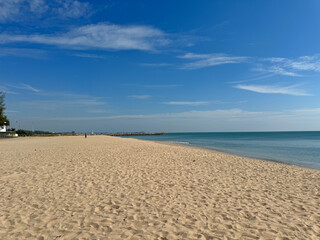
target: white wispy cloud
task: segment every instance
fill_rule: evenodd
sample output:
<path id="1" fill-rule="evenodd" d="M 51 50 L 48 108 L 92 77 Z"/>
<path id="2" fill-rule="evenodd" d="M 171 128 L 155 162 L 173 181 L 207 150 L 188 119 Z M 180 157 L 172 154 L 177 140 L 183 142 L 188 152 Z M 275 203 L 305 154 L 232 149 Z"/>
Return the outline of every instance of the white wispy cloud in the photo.
<path id="1" fill-rule="evenodd" d="M 0 22 L 2 22 L 12 20 L 20 13 L 21 9 L 20 4 L 25 1 L 21 0 L 13 0 L 11 1 L 0 1 Z"/>
<path id="2" fill-rule="evenodd" d="M 255 68 L 252 70 L 257 71 L 271 73 L 277 75 L 292 76 L 297 77 L 301 76 L 300 74 L 293 72 L 295 71 L 290 70 L 286 70 L 285 68 L 278 66 L 267 66 L 265 67 L 261 67 Z"/>
<path id="3" fill-rule="evenodd" d="M 160 88 L 158 89 L 165 88 L 174 88 L 184 86 L 180 84 L 152 84 L 148 85 L 142 84 L 122 84 L 125 86 L 135 87 L 152 88 Z"/>
<path id="4" fill-rule="evenodd" d="M 91 110 L 86 111 L 89 113 L 105 113 L 106 111 L 105 110 L 97 109 L 93 109 Z"/>
<path id="5" fill-rule="evenodd" d="M 297 88 L 298 85 L 285 86 L 265 85 L 247 85 L 239 84 L 234 86 L 236 88 L 250 91 L 259 93 L 272 94 L 281 94 L 299 96 L 310 96 L 312 95 L 302 90 Z"/>
<path id="6" fill-rule="evenodd" d="M 16 22 L 23 21 L 29 18 L 41 17 L 45 14 L 50 18 L 54 17 L 65 18 L 78 18 L 89 14 L 90 6 L 89 2 L 83 2 L 75 0 L 2 0 L 0 3 L 0 22 Z"/>
<path id="7" fill-rule="evenodd" d="M 91 110 L 92 107 L 96 108 L 100 106 L 104 106 L 108 104 L 104 99 L 106 97 L 100 97 L 92 96 L 84 94 L 80 94 L 64 92 L 49 91 L 36 88 L 33 86 L 23 83 L 17 84 L 5 84 L 5 86 L 1 87 L 0 90 L 2 89 L 11 94 L 10 90 L 12 89 L 16 90 L 15 94 L 23 93 L 25 95 L 30 93 L 37 96 L 37 100 L 34 100 L 19 102 L 17 106 L 22 106 L 26 108 L 33 109 L 48 110 L 52 110 L 63 109 L 73 107 L 74 108 L 84 107 L 88 110 Z M 20 91 L 24 89 L 26 91 Z"/>
<path id="8" fill-rule="evenodd" d="M 127 97 L 130 97 L 128 98 L 139 99 L 147 99 L 151 97 L 150 95 L 131 95 Z"/>
<path id="9" fill-rule="evenodd" d="M 55 45 L 60 47 L 76 49 L 74 48 L 85 49 L 98 49 L 129 50 L 154 50 L 160 46 L 166 45 L 169 41 L 165 38 L 165 34 L 160 30 L 150 26 L 138 25 L 117 25 L 106 23 L 96 24 L 88 25 L 76 28 L 66 33 L 55 35 L 44 35 L 40 34 L 26 35 L 0 34 L 0 43 L 2 44 L 16 42 L 27 42 L 40 44 Z"/>
<path id="10" fill-rule="evenodd" d="M 19 94 L 19 93 L 12 91 L 6 87 L 4 86 L 0 86 L 0 92 L 7 94 Z"/>
<path id="11" fill-rule="evenodd" d="M 71 121 L 76 120 L 101 120 L 124 119 L 155 119 L 153 118 L 160 119 L 158 118 L 167 119 L 171 119 L 175 118 L 179 119 L 192 118 L 217 118 L 215 117 L 223 118 L 225 117 L 238 115 L 243 113 L 244 111 L 240 109 L 232 109 L 222 110 L 218 110 L 196 111 L 181 112 L 173 113 L 150 114 L 130 115 L 114 115 L 110 116 L 88 117 L 62 117 L 48 118 L 45 120 L 67 120 Z M 260 113 L 254 112 L 254 114 L 258 114 Z"/>
<path id="12" fill-rule="evenodd" d="M 28 109 L 33 109 L 49 111 L 55 110 L 70 109 L 79 109 L 83 108 L 87 111 L 94 111 L 98 107 L 107 105 L 103 98 L 88 95 L 57 92 L 41 91 L 36 93 L 40 99 L 20 102 L 18 105 Z"/>
<path id="13" fill-rule="evenodd" d="M 266 62 L 269 63 L 268 65 L 264 64 L 265 65 L 253 69 L 257 71 L 268 72 L 273 73 L 278 75 L 291 76 L 297 77 L 302 76 L 303 72 L 307 71 L 320 72 L 320 54 L 315 54 L 317 55 L 307 56 L 303 56 L 296 58 L 281 58 L 277 57 L 260 59 L 262 62 Z"/>
<path id="14" fill-rule="evenodd" d="M 211 102 L 205 101 L 192 101 L 194 102 L 190 101 L 171 101 L 169 102 L 164 102 L 164 104 L 171 105 L 184 105 L 193 106 L 206 105 L 210 103 Z"/>
<path id="15" fill-rule="evenodd" d="M 179 57 L 179 58 L 188 60 L 192 60 L 192 62 L 187 63 L 183 64 L 181 68 L 184 69 L 197 69 L 202 68 L 219 65 L 225 64 L 229 64 L 242 63 L 248 60 L 248 57 L 240 56 L 232 56 L 225 54 L 201 54 L 187 53 L 187 54 L 180 56 Z"/>
<path id="16" fill-rule="evenodd" d="M 320 55 L 318 54 L 311 56 L 303 56 L 296 58 L 291 59 L 287 58 L 269 58 L 265 59 L 265 60 L 270 62 L 279 64 L 284 67 L 290 68 L 295 70 L 314 71 L 320 72 Z"/>
<path id="17" fill-rule="evenodd" d="M 140 66 L 151 67 L 163 67 L 170 66 L 173 64 L 165 63 L 140 63 Z"/>
<path id="18" fill-rule="evenodd" d="M 100 59 L 105 59 L 106 57 L 101 55 L 86 53 L 77 53 L 79 52 L 71 54 L 69 55 L 72 56 L 84 58 Z"/>
<path id="19" fill-rule="evenodd" d="M 39 96 L 41 96 L 45 98 L 50 98 L 54 100 L 49 100 L 47 101 L 52 101 L 62 105 L 60 106 L 64 107 L 62 103 L 70 105 L 77 105 L 90 106 L 107 105 L 107 103 L 104 99 L 106 98 L 104 97 L 98 97 L 85 94 L 81 94 L 65 92 L 46 91 L 42 91 L 36 94 Z"/>
<path id="20" fill-rule="evenodd" d="M 155 84 L 153 85 L 140 85 L 141 87 L 152 88 L 174 88 L 184 86 L 180 84 Z"/>
<path id="21" fill-rule="evenodd" d="M 5 113 L 18 113 L 20 111 L 12 110 L 5 110 Z"/>
<path id="22" fill-rule="evenodd" d="M 62 0 L 64 1 L 59 1 L 61 5 L 61 6 L 57 8 L 57 11 L 61 17 L 68 18 L 78 18 L 85 15 L 89 13 L 90 7 L 89 3 L 87 2 L 83 2 L 71 0 Z"/>
<path id="23" fill-rule="evenodd" d="M 308 108 L 304 109 L 300 109 L 292 110 L 290 112 L 294 114 L 297 114 L 302 115 L 308 117 L 308 116 L 319 115 L 320 117 L 320 108 Z"/>
<path id="24" fill-rule="evenodd" d="M 107 103 L 93 97 L 91 98 L 87 97 L 89 98 L 81 99 L 83 98 L 75 99 L 60 99 L 44 100 L 30 101 L 26 101 L 19 103 L 19 105 L 28 108 L 33 109 L 37 109 L 50 111 L 60 109 L 71 107 L 93 107 L 97 106 L 106 105 Z"/>
<path id="25" fill-rule="evenodd" d="M 25 90 L 31 91 L 35 93 L 40 93 L 41 91 L 42 90 L 33 87 L 27 84 L 23 83 L 18 83 L 20 84 L 4 84 L 8 87 L 16 89 Z"/>
<path id="26" fill-rule="evenodd" d="M 46 57 L 46 52 L 42 50 L 38 49 L 19 48 L 0 48 L 0 57 L 11 56 L 15 56 L 29 58 L 42 59 Z"/>
<path id="27" fill-rule="evenodd" d="M 38 89 L 26 84 L 22 83 L 20 89 L 24 89 L 32 91 L 37 93 L 41 91 L 41 90 Z"/>
<path id="28" fill-rule="evenodd" d="M 258 75 L 257 75 L 241 80 L 235 81 L 231 81 L 228 83 L 232 84 L 248 82 L 257 81 L 261 81 L 272 78 L 273 77 L 277 75 L 273 73 L 263 73 Z"/>
<path id="29" fill-rule="evenodd" d="M 29 4 L 30 10 L 31 12 L 41 14 L 47 11 L 49 7 L 47 6 L 49 5 L 47 5 L 45 0 L 29 0 L 27 1 Z"/>
<path id="30" fill-rule="evenodd" d="M 184 63 L 180 68 L 183 69 L 196 69 L 219 65 L 226 64 L 231 64 L 242 63 L 246 62 L 252 65 L 257 65 L 251 70 L 285 76 L 298 77 L 303 76 L 303 72 L 306 71 L 320 72 L 320 54 L 316 54 L 311 56 L 303 56 L 296 58 L 281 58 L 277 57 L 269 58 L 247 57 L 243 56 L 233 56 L 225 54 L 205 54 L 187 53 L 183 55 L 177 57 L 191 62 Z"/>

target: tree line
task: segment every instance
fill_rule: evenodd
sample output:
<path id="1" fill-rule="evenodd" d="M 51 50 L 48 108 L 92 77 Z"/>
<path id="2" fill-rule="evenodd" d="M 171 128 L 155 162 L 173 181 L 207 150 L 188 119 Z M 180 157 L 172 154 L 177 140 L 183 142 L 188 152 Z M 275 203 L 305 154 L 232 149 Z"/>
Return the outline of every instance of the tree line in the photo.
<path id="1" fill-rule="evenodd" d="M 10 122 L 7 117 L 4 113 L 5 109 L 6 109 L 5 106 L 5 100 L 4 102 L 5 97 L 5 93 L 1 91 L 0 92 L 0 126 L 5 126 L 3 125 L 9 126 L 10 124 Z"/>

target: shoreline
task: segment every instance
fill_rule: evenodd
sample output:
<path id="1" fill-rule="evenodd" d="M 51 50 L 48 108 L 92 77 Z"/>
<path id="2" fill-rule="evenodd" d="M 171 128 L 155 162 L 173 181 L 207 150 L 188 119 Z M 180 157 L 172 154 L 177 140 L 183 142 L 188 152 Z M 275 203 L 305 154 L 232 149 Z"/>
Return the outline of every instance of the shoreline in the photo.
<path id="1" fill-rule="evenodd" d="M 275 158 L 261 157 L 248 154 L 244 153 L 233 153 L 232 150 L 227 150 L 217 149 L 213 146 L 214 147 L 208 146 L 209 147 L 197 145 L 196 143 L 191 143 L 187 141 L 185 142 L 181 141 L 159 140 L 148 139 L 136 138 L 133 136 L 128 138 L 133 138 L 139 140 L 151 141 L 158 142 L 163 142 L 177 144 L 183 146 L 191 147 L 210 150 L 232 155 L 236 156 L 250 158 L 265 161 L 271 162 L 280 163 L 288 165 L 293 166 L 320 171 L 320 165 L 317 165 L 317 163 L 311 162 L 303 162 L 295 161 L 289 162 L 288 159 L 280 160 Z M 208 134 L 213 133 L 232 133 L 230 134 L 237 133 L 269 133 L 267 132 L 208 132 Z M 297 132 L 320 132 L 320 131 L 277 131 L 275 132 L 269 132 L 272 133 L 276 133 Z M 188 134 L 190 133 L 185 133 Z"/>
<path id="2" fill-rule="evenodd" d="M 246 158 L 254 160 L 272 163 L 283 164 L 289 166 L 296 167 L 304 169 L 319 171 L 320 171 L 320 169 L 306 167 L 289 163 L 280 161 L 278 160 L 263 158 L 258 158 L 240 155 L 227 152 L 211 148 L 207 148 L 190 144 L 185 144 L 177 142 L 172 141 L 163 141 L 149 140 L 136 138 L 132 137 L 133 138 L 125 138 L 128 139 L 132 139 L 144 141 L 148 141 L 166 145 L 175 145 L 184 147 L 188 147 L 197 149 L 206 150 L 214 152 L 221 153 L 228 155 L 234 156 L 235 157 L 239 157 Z M 120 136 L 119 136 L 120 138 L 122 137 Z"/>

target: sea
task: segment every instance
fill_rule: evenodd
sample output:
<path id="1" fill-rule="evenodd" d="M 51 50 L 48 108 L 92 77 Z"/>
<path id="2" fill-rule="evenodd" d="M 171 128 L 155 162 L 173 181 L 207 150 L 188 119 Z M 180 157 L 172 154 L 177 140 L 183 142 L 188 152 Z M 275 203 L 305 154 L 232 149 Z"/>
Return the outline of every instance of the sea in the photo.
<path id="1" fill-rule="evenodd" d="M 300 131 L 295 132 L 290 132 L 204 132 L 182 133 L 169 133 L 165 135 L 156 135 L 130 136 L 130 138 L 134 138 L 147 140 L 172 142 L 202 148 L 211 149 L 242 156 L 274 161 L 308 168 L 320 170 L 320 131 Z"/>

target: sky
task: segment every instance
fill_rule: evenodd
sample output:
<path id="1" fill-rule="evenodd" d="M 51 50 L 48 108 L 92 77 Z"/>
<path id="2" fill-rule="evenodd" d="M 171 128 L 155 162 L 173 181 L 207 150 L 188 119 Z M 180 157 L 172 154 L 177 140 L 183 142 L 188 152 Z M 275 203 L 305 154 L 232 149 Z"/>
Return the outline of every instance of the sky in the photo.
<path id="1" fill-rule="evenodd" d="M 106 0 L 0 0 L 0 91 L 6 92 L 6 114 L 11 122 L 11 127 L 35 130 L 90 132 L 162 131 L 167 132 L 236 131 L 291 131 L 320 130 L 320 0 L 267 0 L 263 1 L 249 0 L 203 0 L 199 1 L 177 0 L 173 1 L 127 0 L 116 1 Z"/>

